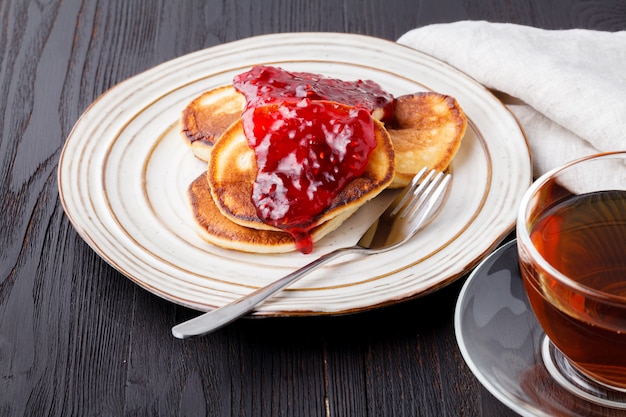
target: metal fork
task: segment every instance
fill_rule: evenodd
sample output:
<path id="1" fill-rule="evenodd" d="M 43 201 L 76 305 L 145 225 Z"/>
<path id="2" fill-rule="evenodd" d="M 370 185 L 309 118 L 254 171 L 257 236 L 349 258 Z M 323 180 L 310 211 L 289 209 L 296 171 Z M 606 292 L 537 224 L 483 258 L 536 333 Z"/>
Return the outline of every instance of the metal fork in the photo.
<path id="1" fill-rule="evenodd" d="M 409 240 L 420 228 L 429 217 L 437 206 L 446 189 L 451 178 L 450 174 L 438 173 L 434 170 L 423 168 L 395 198 L 380 217 L 375 220 L 356 245 L 337 249 L 322 256 L 301 268 L 272 283 L 226 305 L 172 327 L 172 333 L 175 337 L 183 339 L 193 336 L 201 336 L 214 331 L 248 313 L 268 298 L 305 275 L 334 259 L 345 254 L 354 253 L 376 254 L 391 250 Z"/>

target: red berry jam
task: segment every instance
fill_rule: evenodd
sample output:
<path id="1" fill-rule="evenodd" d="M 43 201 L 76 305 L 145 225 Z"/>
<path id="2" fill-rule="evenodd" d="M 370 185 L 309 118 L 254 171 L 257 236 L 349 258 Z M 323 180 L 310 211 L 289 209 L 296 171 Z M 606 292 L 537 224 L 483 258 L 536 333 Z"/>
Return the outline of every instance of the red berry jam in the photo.
<path id="1" fill-rule="evenodd" d="M 253 107 L 265 104 L 287 100 L 291 101 L 306 98 L 313 100 L 326 100 L 364 108 L 371 112 L 378 110 L 383 111 L 382 121 L 387 123 L 393 116 L 394 97 L 379 86 L 376 82 L 369 80 L 345 81 L 310 73 L 286 71 L 280 68 L 269 66 L 255 66 L 249 71 L 235 76 L 233 84 L 236 89 L 246 97 L 248 107 Z"/>
<path id="2" fill-rule="evenodd" d="M 377 145 L 374 123 L 370 113 L 373 109 L 384 107 L 394 98 L 372 81 L 346 82 L 306 73 L 290 73 L 274 67 L 255 67 L 250 71 L 235 77 L 234 86 L 247 97 L 247 106 L 243 113 L 244 131 L 250 147 L 255 151 L 258 172 L 253 188 L 252 200 L 262 221 L 288 232 L 294 237 L 297 249 L 304 253 L 311 253 L 313 245 L 310 230 L 345 185 L 365 172 L 370 155 Z"/>
<path id="3" fill-rule="evenodd" d="M 377 144 L 373 120 L 366 110 L 325 101 L 313 101 L 305 99 L 298 102 L 287 102 L 253 108 L 244 113 L 244 128 L 249 144 L 255 151 L 258 168 L 252 199 L 257 209 L 257 214 L 264 222 L 289 232 L 295 237 L 297 249 L 307 254 L 313 249 L 309 229 L 313 220 L 328 207 L 335 196 L 349 181 L 362 175 L 366 168 L 370 154 Z"/>

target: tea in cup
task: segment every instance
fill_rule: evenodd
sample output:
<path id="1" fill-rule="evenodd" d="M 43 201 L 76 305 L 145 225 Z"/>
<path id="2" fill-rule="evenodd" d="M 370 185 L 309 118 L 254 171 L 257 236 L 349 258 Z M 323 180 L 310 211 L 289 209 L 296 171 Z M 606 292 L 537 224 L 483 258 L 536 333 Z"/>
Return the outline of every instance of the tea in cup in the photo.
<path id="1" fill-rule="evenodd" d="M 626 151 L 596 155 L 577 160 L 547 173 L 535 181 L 523 198 L 517 220 L 517 241 L 521 272 L 532 309 L 547 336 L 542 351 L 544 362 L 553 377 L 576 394 L 589 400 L 611 407 L 626 408 Z"/>

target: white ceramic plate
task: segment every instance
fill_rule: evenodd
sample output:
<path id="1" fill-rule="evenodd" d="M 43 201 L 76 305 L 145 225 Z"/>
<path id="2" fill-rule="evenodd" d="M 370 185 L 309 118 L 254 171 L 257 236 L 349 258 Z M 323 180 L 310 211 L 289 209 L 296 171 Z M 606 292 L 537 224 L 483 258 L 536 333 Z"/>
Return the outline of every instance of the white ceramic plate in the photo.
<path id="1" fill-rule="evenodd" d="M 338 244 L 330 239 L 318 245 L 313 254 L 260 255 L 224 250 L 204 242 L 197 236 L 186 198 L 186 186 L 207 167 L 193 156 L 179 135 L 178 117 L 188 102 L 207 89 L 231 83 L 233 76 L 257 64 L 272 64 L 291 70 L 319 73 L 348 80 L 373 79 L 395 96 L 429 89 L 456 97 L 469 119 L 468 131 L 450 169 L 453 175 L 450 191 L 438 216 L 410 242 L 398 249 L 379 256 L 343 258 L 307 277 L 261 306 L 256 315 L 312 315 L 354 312 L 388 304 L 429 293 L 453 281 L 474 266 L 512 229 L 519 200 L 531 181 L 531 165 L 528 147 L 518 123 L 502 104 L 482 86 L 446 64 L 411 49 L 389 41 L 357 35 L 330 33 L 294 33 L 260 36 L 217 46 L 169 61 L 125 81 L 105 93 L 86 110 L 67 139 L 59 164 L 59 191 L 65 211 L 79 234 L 101 257 L 137 284 L 170 301 L 204 311 L 231 301 L 309 262 L 313 258 Z M 344 228 L 335 233 L 335 237 L 351 233 Z"/>

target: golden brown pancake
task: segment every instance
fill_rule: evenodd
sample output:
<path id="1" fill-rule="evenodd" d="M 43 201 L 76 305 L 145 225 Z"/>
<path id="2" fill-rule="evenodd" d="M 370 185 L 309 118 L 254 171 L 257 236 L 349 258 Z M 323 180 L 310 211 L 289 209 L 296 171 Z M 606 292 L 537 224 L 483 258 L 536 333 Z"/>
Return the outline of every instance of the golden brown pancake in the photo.
<path id="1" fill-rule="evenodd" d="M 245 104 L 245 98 L 231 86 L 224 86 L 207 91 L 189 103 L 182 113 L 180 120 L 181 134 L 191 149 L 195 156 L 204 161 L 208 161 L 211 150 L 213 144 L 230 125 L 240 117 Z"/>
<path id="2" fill-rule="evenodd" d="M 243 121 L 240 120 L 230 126 L 215 144 L 208 164 L 207 179 L 211 189 L 212 197 L 219 209 L 225 217 L 242 226 L 264 230 L 278 230 L 262 221 L 257 215 L 255 207 L 251 199 L 257 169 L 254 152 L 249 146 L 243 130 Z M 311 220 L 311 225 L 319 225 L 345 213 L 352 212 L 386 188 L 393 180 L 395 168 L 394 150 L 389 135 L 380 122 L 374 120 L 375 131 L 378 144 L 370 155 L 365 173 L 347 184 L 332 201 L 329 208 Z"/>
<path id="3" fill-rule="evenodd" d="M 403 187 L 408 184 L 413 176 L 424 167 L 440 171 L 444 171 L 457 153 L 466 130 L 467 122 L 466 116 L 456 100 L 452 97 L 432 92 L 425 92 L 401 96 L 396 99 L 395 107 L 394 120 L 387 128 L 394 146 L 396 158 L 396 174 L 390 188 L 396 188 Z"/>
<path id="4" fill-rule="evenodd" d="M 296 250 L 295 242 L 291 234 L 281 231 L 251 229 L 235 223 L 224 217 L 213 201 L 205 172 L 192 182 L 187 190 L 191 208 L 198 228 L 198 235 L 204 240 L 210 243 L 224 248 L 247 252 L 260 253 L 282 253 Z M 348 211 L 330 221 L 318 226 L 311 231 L 312 241 L 316 242 L 339 226 L 354 211 Z"/>

